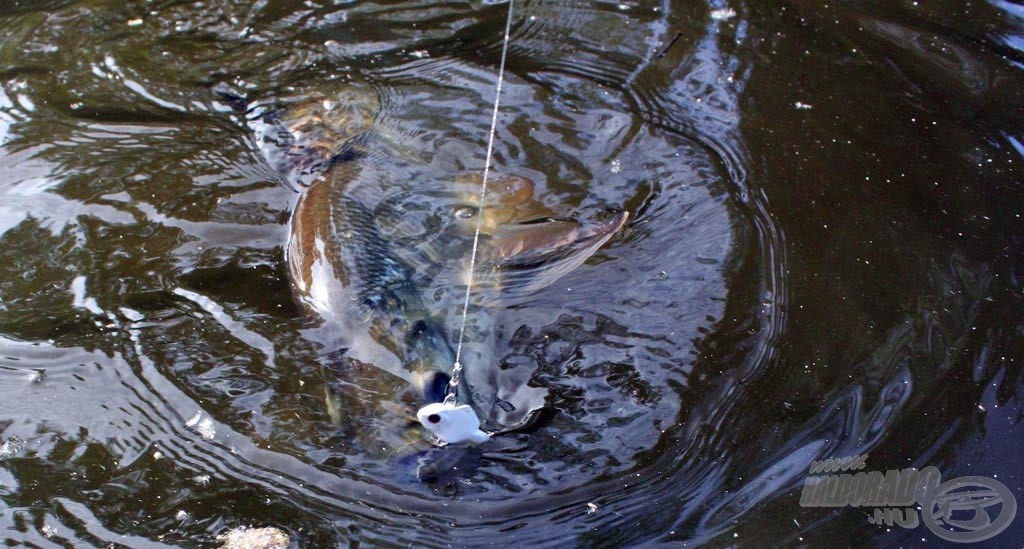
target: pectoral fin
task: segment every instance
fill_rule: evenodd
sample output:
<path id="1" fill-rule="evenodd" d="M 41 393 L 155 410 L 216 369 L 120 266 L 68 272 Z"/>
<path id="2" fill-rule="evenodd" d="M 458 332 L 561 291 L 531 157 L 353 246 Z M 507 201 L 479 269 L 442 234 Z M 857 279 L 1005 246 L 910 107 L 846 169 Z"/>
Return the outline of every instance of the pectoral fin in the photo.
<path id="1" fill-rule="evenodd" d="M 548 218 L 527 223 L 506 224 L 499 227 L 493 232 L 487 251 L 490 260 L 506 261 L 529 254 L 542 254 L 569 246 L 582 237 L 582 226 L 578 221 Z"/>
<path id="2" fill-rule="evenodd" d="M 619 230 L 623 227 L 628 218 L 628 212 L 619 212 L 592 224 L 584 225 L 574 220 L 553 219 L 521 224 L 512 224 L 499 227 L 484 250 L 474 276 L 476 287 L 483 291 L 485 303 L 497 300 L 504 302 L 527 296 L 551 284 L 576 268 L 589 258 Z"/>

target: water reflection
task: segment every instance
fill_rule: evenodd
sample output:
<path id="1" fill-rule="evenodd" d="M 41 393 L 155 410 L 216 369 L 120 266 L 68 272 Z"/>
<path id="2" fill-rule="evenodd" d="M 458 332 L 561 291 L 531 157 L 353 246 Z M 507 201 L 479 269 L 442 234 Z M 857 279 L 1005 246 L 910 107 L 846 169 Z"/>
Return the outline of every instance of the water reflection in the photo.
<path id="1" fill-rule="evenodd" d="M 816 544 L 843 535 L 857 543 L 891 544 L 926 532 L 870 530 L 857 509 L 830 513 L 798 507 L 799 491 L 811 460 L 867 453 L 872 469 L 935 465 L 947 476 L 995 475 L 1019 493 L 1014 461 L 1021 386 L 1020 261 L 1020 15 L 1012 4 L 835 6 L 812 3 L 521 2 L 514 27 L 494 168 L 531 178 L 546 208 L 583 218 L 610 207 L 630 210 L 632 226 L 587 264 L 544 290 L 474 319 L 470 355 L 478 366 L 468 374 L 494 424 L 514 424 L 538 404 L 552 412 L 533 432 L 510 434 L 455 460 L 461 471 L 426 483 L 415 481 L 416 452 L 394 458 L 336 429 L 323 405 L 326 377 L 291 296 L 281 251 L 293 195 L 262 161 L 244 121 L 219 103 L 210 88 L 226 81 L 264 106 L 333 97 L 354 86 L 369 86 L 383 101 L 378 126 L 392 145 L 373 156 L 380 178 L 354 191 L 378 211 L 382 230 L 418 271 L 430 304 L 457 326 L 451 254 L 436 253 L 453 205 L 446 181 L 481 168 L 505 7 L 475 3 L 343 3 L 233 1 L 210 5 L 133 3 L 115 7 L 49 1 L 1 9 L 0 65 L 0 391 L 0 494 L 8 541 L 138 545 L 206 543 L 232 525 L 278 525 L 304 545 L 482 543 L 641 544 L 651 542 Z M 998 539 L 1021 539 L 1013 526 Z"/>

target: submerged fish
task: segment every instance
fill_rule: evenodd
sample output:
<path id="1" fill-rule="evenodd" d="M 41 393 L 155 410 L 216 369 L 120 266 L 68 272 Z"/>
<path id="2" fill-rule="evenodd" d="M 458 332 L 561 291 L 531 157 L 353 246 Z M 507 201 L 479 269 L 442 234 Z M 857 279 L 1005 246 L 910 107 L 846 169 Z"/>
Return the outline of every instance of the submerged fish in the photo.
<path id="1" fill-rule="evenodd" d="M 238 110 L 246 110 L 265 158 L 300 195 L 291 214 L 286 256 L 290 278 L 298 303 L 314 321 L 309 335 L 324 346 L 327 361 L 345 390 L 327 396 L 329 414 L 342 427 L 360 423 L 387 439 L 380 442 L 393 447 L 402 445 L 409 437 L 385 435 L 387 425 L 413 425 L 415 407 L 444 400 L 455 360 L 447 329 L 425 304 L 410 267 L 399 258 L 379 230 L 373 212 L 352 193 L 353 181 L 374 181 L 373 165 L 363 160 L 369 149 L 386 141 L 374 128 L 379 102 L 374 94 L 353 91 L 340 100 L 303 104 L 281 112 L 250 109 L 240 97 L 220 89 L 220 97 Z M 534 196 L 534 183 L 522 177 L 497 175 L 483 203 L 471 195 L 479 186 L 479 176 L 453 176 L 452 193 L 465 203 L 454 211 L 452 224 L 466 236 L 475 232 L 477 217 L 484 237 L 477 274 L 482 287 L 503 295 L 534 292 L 584 262 L 627 221 L 625 211 L 586 228 L 575 220 L 559 218 Z M 457 400 L 470 404 L 470 392 L 459 383 Z"/>
<path id="2" fill-rule="evenodd" d="M 352 184 L 368 166 L 360 161 L 378 136 L 370 131 L 380 105 L 374 94 L 355 90 L 336 101 L 305 102 L 283 110 L 250 109 L 243 99 L 223 88 L 216 91 L 231 107 L 246 113 L 262 154 L 269 165 L 281 174 L 288 186 L 300 193 L 289 219 L 289 235 L 285 253 L 290 281 L 299 306 L 311 321 L 305 335 L 323 347 L 323 363 L 335 380 L 325 384 L 327 410 L 332 422 L 354 437 L 374 440 L 364 446 L 392 450 L 409 444 L 408 426 L 416 424 L 415 409 L 423 404 L 442 401 L 447 393 L 455 356 L 442 323 L 428 311 L 413 280 L 413 270 L 397 258 L 377 228 L 372 211 L 350 192 Z"/>
<path id="3" fill-rule="evenodd" d="M 369 133 L 380 105 L 373 93 L 352 91 L 339 100 L 300 104 L 281 113 L 260 114 L 254 123 L 264 156 L 286 179 L 291 186 L 302 191 L 290 217 L 286 259 L 296 300 L 317 325 L 309 333 L 330 351 L 337 374 L 364 394 L 358 399 L 349 399 L 333 413 L 336 423 L 351 422 L 354 415 L 377 416 L 375 406 L 405 400 L 417 405 L 444 400 L 455 359 L 443 325 L 428 311 L 414 283 L 412 269 L 397 259 L 377 228 L 372 211 L 350 193 L 351 183 L 359 178 L 366 164 L 358 161 L 377 134 Z"/>
<path id="4" fill-rule="evenodd" d="M 408 381 L 422 402 L 437 402 L 444 399 L 454 359 L 445 331 L 425 306 L 408 267 L 396 259 L 377 229 L 369 209 L 345 193 L 344 180 L 360 169 L 357 162 L 334 167 L 321 181 L 310 186 L 300 197 L 292 213 L 286 256 L 293 287 L 301 305 L 319 319 L 323 333 L 319 339 L 325 342 L 337 337 L 347 360 L 369 365 Z"/>

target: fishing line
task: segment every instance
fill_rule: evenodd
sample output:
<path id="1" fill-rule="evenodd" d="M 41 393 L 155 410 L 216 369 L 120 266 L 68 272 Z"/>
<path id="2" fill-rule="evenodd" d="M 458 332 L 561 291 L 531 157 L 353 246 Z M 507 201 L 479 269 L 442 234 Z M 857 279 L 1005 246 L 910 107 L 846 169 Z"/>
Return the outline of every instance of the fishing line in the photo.
<path id="1" fill-rule="evenodd" d="M 493 152 L 493 146 L 495 137 L 508 48 L 513 11 L 514 0 L 508 0 L 508 11 L 497 80 L 496 92 L 486 152 L 485 162 L 479 198 L 479 208 L 474 235 L 467 282 L 462 311 L 462 317 L 457 344 L 456 355 L 448 393 L 445 398 L 445 404 L 456 404 L 456 388 L 460 380 L 462 368 L 461 357 L 473 282 L 479 240 L 482 228 L 482 214 Z"/>

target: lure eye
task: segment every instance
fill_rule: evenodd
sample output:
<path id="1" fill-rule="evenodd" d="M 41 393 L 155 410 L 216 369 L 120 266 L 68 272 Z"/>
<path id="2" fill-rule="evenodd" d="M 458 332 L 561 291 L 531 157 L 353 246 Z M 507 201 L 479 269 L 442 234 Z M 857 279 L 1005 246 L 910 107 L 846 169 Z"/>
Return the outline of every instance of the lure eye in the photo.
<path id="1" fill-rule="evenodd" d="M 437 414 L 432 414 L 427 417 L 427 421 L 433 424 L 438 424 L 441 420 L 440 416 Z"/>

